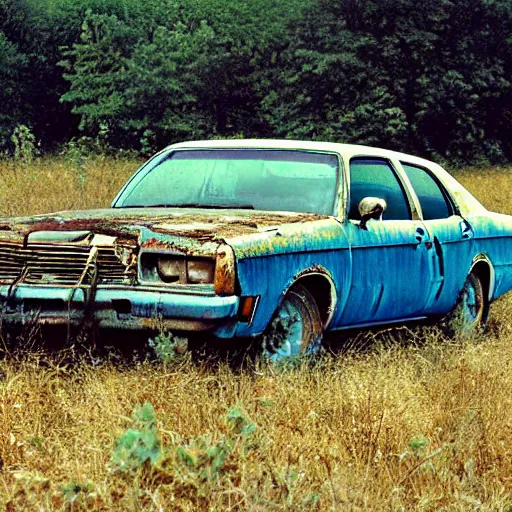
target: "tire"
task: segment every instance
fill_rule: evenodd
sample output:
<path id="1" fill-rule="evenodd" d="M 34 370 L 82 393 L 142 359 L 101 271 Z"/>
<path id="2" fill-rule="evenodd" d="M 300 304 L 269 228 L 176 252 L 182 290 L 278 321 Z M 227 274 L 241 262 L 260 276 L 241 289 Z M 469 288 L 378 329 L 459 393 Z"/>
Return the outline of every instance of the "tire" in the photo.
<path id="1" fill-rule="evenodd" d="M 467 277 L 455 308 L 448 318 L 448 324 L 452 333 L 467 337 L 483 332 L 487 324 L 489 312 L 489 302 L 488 298 L 485 294 L 484 287 L 481 280 L 476 273 L 471 272 Z"/>
<path id="2" fill-rule="evenodd" d="M 276 312 L 273 319 L 262 338 L 261 351 L 263 358 L 272 362 L 279 362 L 295 359 L 299 357 L 316 353 L 320 349 L 323 333 L 323 327 L 320 312 L 314 298 L 307 288 L 299 284 L 295 284 L 286 294 L 279 308 Z"/>

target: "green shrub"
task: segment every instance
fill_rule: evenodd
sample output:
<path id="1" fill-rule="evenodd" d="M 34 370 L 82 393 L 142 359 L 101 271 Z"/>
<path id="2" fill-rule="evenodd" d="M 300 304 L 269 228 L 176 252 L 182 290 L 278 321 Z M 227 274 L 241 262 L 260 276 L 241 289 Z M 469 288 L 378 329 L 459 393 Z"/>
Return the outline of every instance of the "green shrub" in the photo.
<path id="1" fill-rule="evenodd" d="M 176 337 L 171 333 L 163 331 L 153 338 L 149 340 L 148 344 L 153 350 L 155 355 L 160 362 L 167 364 L 182 362 L 187 359 L 188 342 L 187 338 L 180 337 Z"/>
<path id="2" fill-rule="evenodd" d="M 39 151 L 36 145 L 35 136 L 26 125 L 20 124 L 14 130 L 11 139 L 14 145 L 14 155 L 15 159 L 20 161 L 27 165 L 33 162 Z"/>
<path id="3" fill-rule="evenodd" d="M 153 407 L 148 401 L 141 406 L 135 407 L 131 417 L 135 427 L 127 429 L 123 435 L 116 441 L 111 461 L 111 467 L 114 472 L 126 473 L 138 469 L 147 463 L 154 464 L 160 454 L 161 446 L 158 434 L 156 420 L 156 415 Z"/>

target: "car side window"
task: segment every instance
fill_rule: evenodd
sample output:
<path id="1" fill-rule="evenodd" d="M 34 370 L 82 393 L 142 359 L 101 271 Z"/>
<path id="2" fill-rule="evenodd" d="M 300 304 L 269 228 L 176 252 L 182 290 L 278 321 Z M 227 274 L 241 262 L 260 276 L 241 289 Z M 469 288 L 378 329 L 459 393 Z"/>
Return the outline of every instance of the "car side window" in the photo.
<path id="1" fill-rule="evenodd" d="M 402 162 L 402 166 L 408 177 L 419 199 L 423 214 L 424 220 L 430 220 L 448 218 L 453 214 L 453 210 L 445 192 L 440 185 L 431 175 L 427 170 L 421 167 Z"/>
<path id="2" fill-rule="evenodd" d="M 350 192 L 350 202 L 349 219 L 358 220 L 361 218 L 358 210 L 358 206 L 361 200 L 366 197 L 377 197 L 385 200 L 387 204 L 387 209 L 383 215 L 383 220 L 411 220 L 411 211 L 402 186 L 389 162 L 385 159 L 373 158 L 355 158 L 350 161 L 350 175 L 351 179 Z"/>

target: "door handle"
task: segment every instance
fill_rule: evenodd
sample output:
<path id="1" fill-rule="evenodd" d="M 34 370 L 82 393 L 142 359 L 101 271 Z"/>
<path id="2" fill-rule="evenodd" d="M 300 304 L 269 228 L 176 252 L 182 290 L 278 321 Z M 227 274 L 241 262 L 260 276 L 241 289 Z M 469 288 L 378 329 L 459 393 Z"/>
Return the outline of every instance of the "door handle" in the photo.
<path id="1" fill-rule="evenodd" d="M 428 239 L 428 235 L 423 228 L 419 227 L 416 231 L 417 249 L 423 242 L 427 250 L 431 249 L 433 247 L 433 243 Z"/>
<path id="2" fill-rule="evenodd" d="M 472 229 L 470 225 L 467 221 L 463 220 L 462 220 L 459 224 L 461 231 L 461 235 L 463 239 L 469 239 L 473 237 L 473 233 Z"/>
<path id="3" fill-rule="evenodd" d="M 416 236 L 415 236 L 419 246 L 424 240 L 425 238 L 425 231 L 423 228 L 419 227 L 416 230 Z"/>

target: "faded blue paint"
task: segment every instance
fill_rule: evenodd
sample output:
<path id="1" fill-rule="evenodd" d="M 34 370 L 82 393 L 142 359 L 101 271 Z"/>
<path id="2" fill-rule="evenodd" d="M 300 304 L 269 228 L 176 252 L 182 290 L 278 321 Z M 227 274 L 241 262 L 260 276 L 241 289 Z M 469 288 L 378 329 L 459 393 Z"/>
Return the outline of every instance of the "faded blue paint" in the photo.
<path id="1" fill-rule="evenodd" d="M 348 221 L 347 232 L 352 250 L 352 266 L 354 270 L 351 277 L 349 301 L 350 307 L 346 308 L 341 318 L 341 323 L 338 327 L 369 322 L 375 322 L 417 316 L 424 311 L 430 287 L 429 252 L 426 245 L 431 239 L 421 221 L 377 221 L 373 220 L 367 223 L 367 230 L 361 230 L 357 224 Z M 369 283 L 375 283 L 372 287 Z"/>
<path id="2" fill-rule="evenodd" d="M 430 254 L 432 264 L 431 273 L 433 285 L 432 290 L 424 311 L 428 315 L 442 314 L 452 309 L 455 305 L 466 278 L 471 268 L 471 264 L 474 256 L 474 237 L 470 225 L 458 215 L 454 215 L 446 219 L 430 220 L 424 222 L 426 228 L 429 232 L 433 243 Z"/>
<path id="3" fill-rule="evenodd" d="M 506 293 L 512 289 L 512 217 L 506 215 L 489 212 L 487 215 L 480 215 L 468 218 L 474 232 L 474 253 L 487 255 L 491 263 L 495 273 L 495 287 L 492 298 L 493 300 Z"/>
<path id="4" fill-rule="evenodd" d="M 243 237 L 238 236 L 227 238 L 226 242 L 232 246 L 238 259 L 268 256 L 301 252 L 315 252 L 348 247 L 342 224 L 336 218 L 328 218 L 324 220 L 312 221 L 305 223 L 283 224 L 271 230 Z"/>
<path id="5" fill-rule="evenodd" d="M 335 285 L 337 304 L 332 324 L 339 323 L 335 313 L 342 311 L 348 295 L 348 288 L 341 285 L 350 281 L 350 252 L 347 247 L 342 247 L 343 240 L 340 236 L 340 248 L 336 250 L 291 253 L 284 257 L 270 256 L 255 258 L 244 258 L 238 262 L 238 278 L 244 295 L 261 295 L 260 302 L 252 324 L 239 323 L 236 332 L 240 336 L 247 336 L 261 333 L 267 326 L 289 287 L 300 278 L 299 273 L 309 270 L 313 272 L 318 271 L 319 265 L 327 270 Z M 272 275 L 271 279 L 266 277 Z"/>
<path id="6" fill-rule="evenodd" d="M 261 297 L 253 322 L 249 325 L 239 322 L 236 331 L 237 336 L 246 336 L 259 334 L 265 329 L 283 298 L 287 289 L 303 275 L 310 272 L 329 275 L 335 285 L 335 293 L 337 304 L 345 304 L 349 289 L 339 285 L 350 281 L 351 263 L 349 246 L 343 225 L 335 218 L 303 224 L 297 224 L 281 226 L 275 232 L 229 239 L 237 258 L 237 276 L 243 295 L 257 295 Z"/>
<path id="7" fill-rule="evenodd" d="M 258 334 L 264 330 L 288 288 L 305 269 L 324 268 L 335 283 L 336 307 L 328 329 L 332 330 L 402 321 L 446 314 L 454 307 L 474 259 L 478 254 L 487 254 L 495 266 L 496 282 L 493 299 L 512 289 L 512 235 L 512 217 L 490 215 L 494 220 L 480 216 L 466 220 L 456 214 L 447 219 L 424 221 L 369 221 L 367 231 L 361 230 L 355 222 L 331 223 L 326 237 L 311 236 L 311 225 L 306 228 L 296 226 L 289 232 L 289 236 L 245 237 L 239 246 L 231 239 L 238 261 L 238 278 L 243 295 L 261 295 L 260 304 L 252 325 L 239 323 L 235 334 L 242 336 Z M 494 229 L 495 220 L 506 223 Z M 329 226 L 328 221 L 320 221 L 317 226 Z"/>

